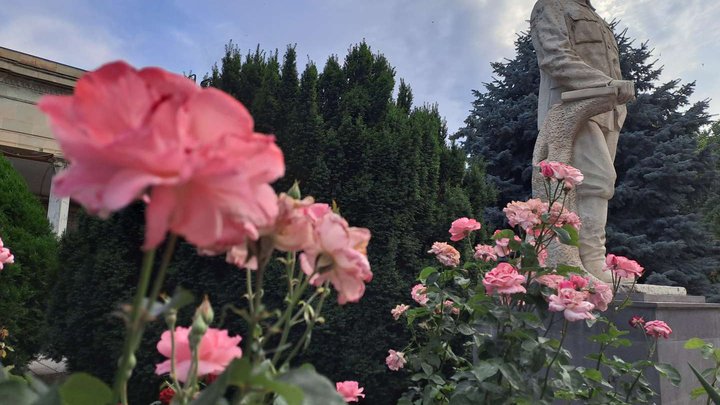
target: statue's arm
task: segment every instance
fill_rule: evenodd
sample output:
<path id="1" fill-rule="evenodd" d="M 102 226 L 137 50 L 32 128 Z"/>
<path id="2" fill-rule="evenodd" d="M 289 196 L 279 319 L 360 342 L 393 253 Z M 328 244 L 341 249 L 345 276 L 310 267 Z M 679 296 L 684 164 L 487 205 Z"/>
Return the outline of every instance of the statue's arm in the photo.
<path id="1" fill-rule="evenodd" d="M 569 90 L 607 86 L 613 79 L 601 71 L 590 66 L 583 61 L 572 48 L 564 11 L 557 0 L 541 0 L 536 3 L 531 16 L 531 33 L 534 45 L 538 54 L 539 67 L 552 77 L 562 86 Z"/>

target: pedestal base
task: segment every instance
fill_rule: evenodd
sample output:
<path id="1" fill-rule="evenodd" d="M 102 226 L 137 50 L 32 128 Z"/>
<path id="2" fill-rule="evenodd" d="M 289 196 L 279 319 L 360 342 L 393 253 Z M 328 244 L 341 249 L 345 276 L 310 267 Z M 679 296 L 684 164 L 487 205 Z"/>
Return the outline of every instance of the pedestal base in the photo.
<path id="1" fill-rule="evenodd" d="M 660 377 L 655 370 L 646 370 L 645 376 L 658 394 L 657 404 L 669 405 L 704 404 L 707 397 L 702 397 L 694 401 L 690 399 L 690 391 L 700 385 L 689 368 L 688 362 L 700 370 L 712 366 L 711 362 L 702 359 L 698 350 L 686 350 L 683 346 L 688 339 L 698 337 L 720 348 L 720 304 L 705 303 L 704 297 L 679 294 L 681 289 L 674 287 L 640 285 L 629 295 L 633 303 L 624 309 L 611 315 L 612 309 L 605 313 L 617 326 L 621 330 L 629 330 L 629 334 L 624 336 L 632 341 L 632 347 L 608 350 L 607 355 L 616 354 L 628 362 L 632 362 L 647 358 L 647 347 L 642 331 L 630 327 L 628 322 L 632 316 L 637 315 L 643 317 L 645 321 L 658 320 L 664 321 L 672 328 L 673 332 L 668 339 L 659 338 L 658 347 L 653 360 L 660 363 L 670 363 L 681 373 L 682 381 L 679 387 L 673 387 L 666 378 Z M 589 328 L 582 322 L 577 322 L 570 325 L 566 339 L 567 345 L 578 365 L 594 368 L 595 363 L 584 359 L 585 355 L 598 352 L 598 345 L 589 341 L 589 337 L 600 332 L 600 325 Z M 619 293 L 615 305 L 620 305 L 625 296 Z M 648 291 L 648 295 L 637 291 Z"/>

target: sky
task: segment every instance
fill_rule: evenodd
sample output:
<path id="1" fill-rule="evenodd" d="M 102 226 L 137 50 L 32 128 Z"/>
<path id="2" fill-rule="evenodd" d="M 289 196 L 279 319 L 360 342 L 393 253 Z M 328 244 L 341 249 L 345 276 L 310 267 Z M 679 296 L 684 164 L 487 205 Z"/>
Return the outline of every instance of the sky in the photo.
<path id="1" fill-rule="evenodd" d="M 174 0 L 137 0 L 115 1 L 87 0 L 4 0 L 0 12 L 0 46 L 6 47 L 84 69 L 93 69 L 109 61 L 123 59 L 138 67 L 154 65 L 180 73 L 195 72 L 200 79 L 222 57 L 225 45 L 230 39 L 243 50 L 255 49 L 258 43 L 262 49 L 283 53 L 288 45 L 296 45 L 299 71 L 311 60 L 321 68 L 330 55 L 338 55 L 342 59 L 352 45 L 365 40 L 375 52 L 382 53 L 396 69 L 396 83 L 402 78 L 413 88 L 414 104 L 437 103 L 451 134 L 462 126 L 474 100 L 472 89 L 483 90 L 483 84 L 493 79 L 490 63 L 514 56 L 514 41 L 518 33 L 529 29 L 528 20 L 535 0 L 208 0 L 202 1 Z M 607 20 L 619 20 L 620 28 L 627 28 L 629 37 L 648 42 L 660 64 L 664 66 L 663 80 L 680 79 L 684 82 L 696 81 L 695 101 L 711 98 L 710 113 L 720 114 L 720 1 L 711 0 L 592 0 L 597 12 Z"/>

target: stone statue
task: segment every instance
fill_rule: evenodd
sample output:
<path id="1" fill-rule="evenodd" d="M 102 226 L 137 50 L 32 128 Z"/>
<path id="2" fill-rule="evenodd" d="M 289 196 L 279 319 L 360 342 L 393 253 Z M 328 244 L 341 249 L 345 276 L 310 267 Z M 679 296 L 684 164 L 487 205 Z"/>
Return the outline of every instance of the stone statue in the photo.
<path id="1" fill-rule="evenodd" d="M 608 202 L 613 196 L 616 177 L 614 161 L 619 134 L 626 115 L 625 103 L 634 97 L 634 83 L 621 78 L 618 47 L 611 28 L 595 11 L 589 0 L 540 0 L 535 3 L 531 18 L 531 34 L 541 73 L 538 108 L 538 125 L 540 130 L 533 157 L 534 164 L 546 159 L 567 163 L 581 170 L 585 177 L 583 183 L 567 196 L 566 206 L 577 213 L 582 221 L 579 248 L 555 245 L 550 247 L 549 258 L 550 264 L 561 262 L 581 267 L 597 278 L 608 281 L 610 277 L 602 271 L 605 257 L 605 230 Z M 533 194 L 538 198 L 543 189 L 539 173 L 533 180 Z"/>

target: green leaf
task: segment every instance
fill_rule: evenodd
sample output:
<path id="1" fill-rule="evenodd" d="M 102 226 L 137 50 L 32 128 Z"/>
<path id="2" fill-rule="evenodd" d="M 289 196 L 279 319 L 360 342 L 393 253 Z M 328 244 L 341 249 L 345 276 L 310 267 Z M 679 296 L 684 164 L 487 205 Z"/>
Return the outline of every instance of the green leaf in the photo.
<path id="1" fill-rule="evenodd" d="M 71 405 L 68 402 L 64 402 L 59 391 L 58 387 L 54 387 L 39 396 L 41 397 L 32 404 L 34 405 Z"/>
<path id="2" fill-rule="evenodd" d="M 458 332 L 459 332 L 464 335 L 468 336 L 472 335 L 477 331 L 467 324 L 463 323 L 459 323 L 457 327 Z"/>
<path id="3" fill-rule="evenodd" d="M 216 405 L 223 397 L 228 386 L 232 384 L 238 386 L 248 382 L 251 376 L 251 365 L 248 359 L 243 358 L 241 359 L 234 359 L 220 376 L 208 387 L 200 392 L 200 396 L 192 401 L 190 405 Z"/>
<path id="4" fill-rule="evenodd" d="M 705 340 L 698 338 L 691 338 L 685 343 L 684 348 L 690 350 L 698 349 L 702 348 L 705 344 Z"/>
<path id="5" fill-rule="evenodd" d="M 506 229 L 502 230 L 491 236 L 492 241 L 493 240 L 497 240 L 505 238 L 512 240 L 514 240 L 515 234 L 514 230 Z"/>
<path id="6" fill-rule="evenodd" d="M 565 229 L 561 228 L 553 228 L 553 230 L 557 235 L 560 242 L 567 245 L 571 245 L 572 244 L 572 240 L 570 235 Z"/>
<path id="7" fill-rule="evenodd" d="M 583 377 L 584 376 L 590 380 L 597 382 L 602 382 L 603 377 L 601 372 L 595 369 L 587 369 L 582 372 Z"/>
<path id="8" fill-rule="evenodd" d="M 478 382 L 482 382 L 486 379 L 495 375 L 499 370 L 498 366 L 487 362 L 481 362 L 476 366 L 472 368 L 472 373 L 478 381 Z"/>
<path id="9" fill-rule="evenodd" d="M 698 379 L 705 390 L 714 403 L 716 405 L 720 405 L 720 393 L 704 378 L 700 374 L 690 363 L 689 365 L 692 371 Z"/>
<path id="10" fill-rule="evenodd" d="M 690 392 L 691 399 L 695 399 L 703 395 L 707 395 L 706 394 L 705 388 L 701 387 L 697 387 Z"/>
<path id="11" fill-rule="evenodd" d="M 110 403 L 113 396 L 112 390 L 103 382 L 95 377 L 85 373 L 75 373 L 70 376 L 60 387 L 59 391 L 64 403 L 68 405 L 94 405 L 106 403 Z"/>
<path id="12" fill-rule="evenodd" d="M 291 370 L 277 378 L 280 381 L 288 383 L 301 389 L 304 395 L 303 396 L 302 405 L 314 405 L 318 404 L 329 405 L 345 405 L 345 401 L 337 392 L 334 385 L 325 377 L 317 373 L 312 365 L 306 364 L 299 368 Z"/>
<path id="13" fill-rule="evenodd" d="M 0 384 L 0 404 L 27 405 L 31 405 L 38 399 L 38 395 L 31 390 L 27 382 L 15 380 L 6 380 Z"/>
<path id="14" fill-rule="evenodd" d="M 556 273 L 563 276 L 567 276 L 567 275 L 572 273 L 579 274 L 584 274 L 584 272 L 581 268 L 574 266 L 565 265 L 563 264 L 559 264 L 556 269 Z"/>
<path id="15" fill-rule="evenodd" d="M 570 241 L 571 242 L 566 244 L 574 246 L 579 246 L 579 234 L 577 229 L 570 224 L 566 224 L 564 225 L 563 225 L 562 229 L 568 233 Z"/>
<path id="16" fill-rule="evenodd" d="M 517 390 L 525 384 L 522 377 L 518 371 L 513 364 L 509 363 L 498 363 L 498 368 L 502 374 L 512 387 Z"/>
<path id="17" fill-rule="evenodd" d="M 419 277 L 418 275 L 418 280 L 422 282 L 423 283 L 425 283 L 427 279 L 430 275 L 438 272 L 437 268 L 431 267 L 426 267 L 421 271 Z"/>
<path id="18" fill-rule="evenodd" d="M 669 379 L 671 383 L 675 386 L 679 386 L 681 381 L 681 377 L 678 371 L 672 365 L 664 363 L 659 363 L 654 365 L 655 369 L 662 375 Z"/>

